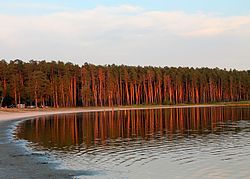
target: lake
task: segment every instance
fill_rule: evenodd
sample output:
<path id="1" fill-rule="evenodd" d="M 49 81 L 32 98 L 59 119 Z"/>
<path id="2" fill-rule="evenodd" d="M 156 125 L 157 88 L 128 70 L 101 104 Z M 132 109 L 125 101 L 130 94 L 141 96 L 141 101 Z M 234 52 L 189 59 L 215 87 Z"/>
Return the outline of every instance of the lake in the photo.
<path id="1" fill-rule="evenodd" d="M 15 136 L 17 140 L 25 140 L 28 148 L 35 151 L 39 151 L 48 152 L 54 159 L 60 163 L 61 168 L 86 171 L 82 178 L 199 178 L 250 178 L 250 107 L 189 107 L 191 108 L 155 109 L 131 110 L 104 112 L 96 112 L 69 114 L 65 114 L 39 117 L 19 123 L 15 132 Z"/>

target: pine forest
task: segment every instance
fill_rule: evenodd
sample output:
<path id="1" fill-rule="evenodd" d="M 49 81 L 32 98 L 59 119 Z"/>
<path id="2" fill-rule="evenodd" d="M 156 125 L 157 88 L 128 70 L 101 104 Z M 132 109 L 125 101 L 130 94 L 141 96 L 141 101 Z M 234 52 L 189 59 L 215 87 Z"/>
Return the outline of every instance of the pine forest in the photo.
<path id="1" fill-rule="evenodd" d="M 217 68 L 211 69 L 207 68 L 167 67 L 136 66 L 114 65 L 108 65 L 102 66 L 85 63 L 81 66 L 70 63 L 59 62 L 33 61 L 26 62 L 19 60 L 7 62 L 3 59 L 0 63 L 0 107 L 21 104 L 32 105 L 36 107 L 47 106 L 58 108 L 59 107 L 101 106 L 141 105 L 146 105 L 155 104 L 159 105 L 172 104 L 194 104 L 218 102 L 239 101 L 249 100 L 250 96 L 250 71 L 242 71 L 221 69 Z"/>

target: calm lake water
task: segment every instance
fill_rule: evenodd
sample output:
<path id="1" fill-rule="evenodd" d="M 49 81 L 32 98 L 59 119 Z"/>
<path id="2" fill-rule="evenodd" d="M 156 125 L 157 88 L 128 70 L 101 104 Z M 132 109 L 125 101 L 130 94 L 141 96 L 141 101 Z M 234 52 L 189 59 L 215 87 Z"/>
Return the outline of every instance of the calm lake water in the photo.
<path id="1" fill-rule="evenodd" d="M 250 178 L 250 107 L 198 107 L 196 108 L 158 109 L 138 110 L 131 110 L 111 112 L 98 112 L 57 115 L 37 118 L 20 123 L 15 132 L 16 138 L 28 141 L 28 147 L 36 151 L 46 151 L 58 161 L 60 161 L 62 167 L 69 169 L 84 171 L 86 175 L 82 178 L 198 178 Z"/>

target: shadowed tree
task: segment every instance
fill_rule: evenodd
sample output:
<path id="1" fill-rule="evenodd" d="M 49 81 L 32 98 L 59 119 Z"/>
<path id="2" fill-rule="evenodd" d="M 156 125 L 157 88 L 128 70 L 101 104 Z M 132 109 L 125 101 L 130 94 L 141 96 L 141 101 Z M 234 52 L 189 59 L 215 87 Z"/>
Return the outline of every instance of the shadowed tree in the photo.
<path id="1" fill-rule="evenodd" d="M 35 99 L 35 103 L 36 109 L 38 106 L 39 101 L 42 105 L 45 105 L 45 103 L 44 99 L 47 94 L 48 91 L 47 90 L 49 86 L 49 82 L 44 73 L 40 71 L 35 71 L 32 73 L 31 82 L 31 92 L 33 95 L 34 101 Z"/>
<path id="2" fill-rule="evenodd" d="M 5 60 L 1 60 L 0 63 L 0 107 L 2 107 L 4 100 L 7 94 L 7 79 L 8 65 Z"/>

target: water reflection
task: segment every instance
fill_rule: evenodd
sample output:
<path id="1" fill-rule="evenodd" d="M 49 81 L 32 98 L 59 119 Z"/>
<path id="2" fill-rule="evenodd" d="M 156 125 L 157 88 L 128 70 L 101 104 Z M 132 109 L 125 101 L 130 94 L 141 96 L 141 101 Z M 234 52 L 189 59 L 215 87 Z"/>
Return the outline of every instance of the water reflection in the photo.
<path id="1" fill-rule="evenodd" d="M 164 109 L 134 110 L 84 113 L 61 115 L 56 115 L 37 118 L 23 122 L 17 127 L 16 134 L 17 139 L 24 139 L 32 143 L 29 145 L 35 150 L 43 150 L 50 151 L 56 158 L 60 159 L 67 168 L 74 169 L 99 169 L 109 171 L 108 175 L 112 178 L 130 177 L 133 178 L 165 178 L 189 176 L 192 178 L 199 178 L 204 175 L 210 178 L 233 177 L 240 178 L 250 176 L 249 166 L 250 154 L 250 107 L 205 107 L 203 108 L 186 108 Z M 117 171 L 126 173 L 117 174 Z"/>
<path id="2" fill-rule="evenodd" d="M 68 146 L 76 146 L 83 144 L 87 147 L 94 145 L 105 145 L 111 140 L 141 139 L 148 140 L 152 138 L 160 138 L 164 136 L 170 140 L 177 137 L 179 138 L 190 135 L 198 134 L 200 135 L 210 133 L 220 134 L 220 132 L 230 131 L 232 130 L 236 132 L 242 128 L 234 126 L 233 122 L 241 120 L 248 120 L 250 112 L 248 108 L 230 108 L 216 107 L 214 108 L 187 108 L 165 109 L 133 110 L 88 113 L 46 116 L 27 121 L 18 126 L 16 134 L 19 139 L 25 139 L 43 145 L 44 147 L 58 149 L 64 149 Z M 229 121 L 231 124 L 223 125 Z"/>

